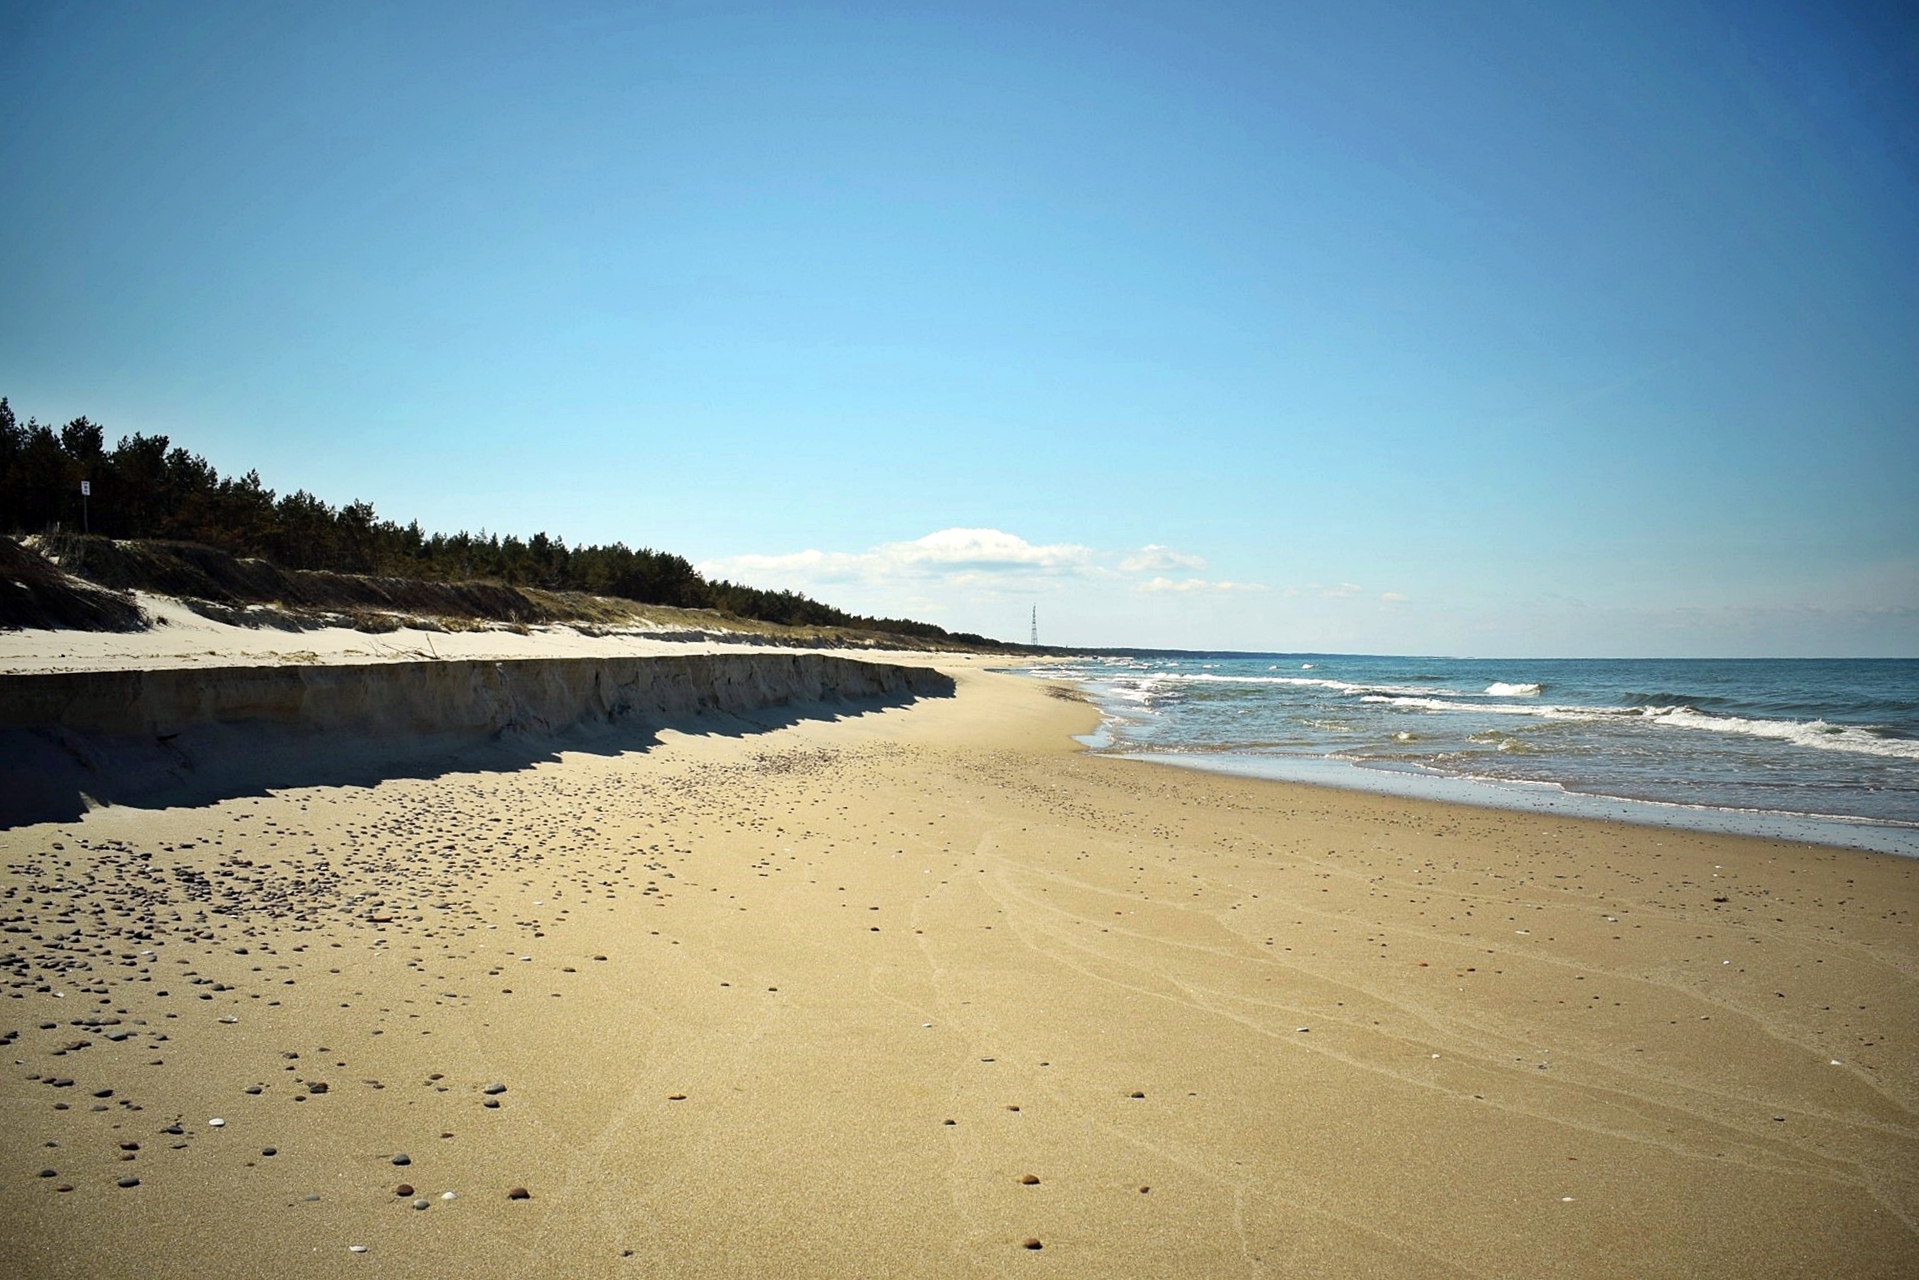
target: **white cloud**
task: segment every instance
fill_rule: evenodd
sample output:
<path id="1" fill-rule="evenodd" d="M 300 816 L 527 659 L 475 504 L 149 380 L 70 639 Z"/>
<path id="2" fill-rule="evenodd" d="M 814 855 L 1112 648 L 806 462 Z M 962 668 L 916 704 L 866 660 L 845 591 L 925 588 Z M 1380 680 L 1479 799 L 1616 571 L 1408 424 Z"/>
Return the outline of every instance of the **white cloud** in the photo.
<path id="1" fill-rule="evenodd" d="M 1189 571 L 1205 566 L 1204 558 L 1151 543 L 1134 552 L 1102 551 L 1076 543 L 1034 544 L 1012 533 L 990 528 L 947 528 L 912 541 L 889 542 L 855 553 L 811 549 L 783 554 L 748 554 L 709 560 L 696 566 L 702 574 L 768 589 L 795 589 L 855 610 L 905 616 L 915 611 L 946 617 L 962 599 L 971 605 L 1008 597 L 1030 598 L 1035 592 L 1072 594 L 1124 585 L 1138 593 L 1187 595 L 1265 592 L 1269 588 L 1257 583 L 1205 579 Z"/>
<path id="2" fill-rule="evenodd" d="M 1094 551 L 1078 544 L 1033 544 L 1013 534 L 994 529 L 948 528 L 909 542 L 886 543 L 862 553 L 826 552 L 814 549 L 777 555 L 748 554 L 704 562 L 696 567 L 704 575 L 772 586 L 800 579 L 812 582 L 863 581 L 878 583 L 910 579 L 934 579 L 966 585 L 983 585 L 1007 576 L 1027 580 L 1037 577 L 1077 576 L 1099 572 Z"/>
<path id="3" fill-rule="evenodd" d="M 1382 602 L 1389 604 L 1408 602 L 1409 597 L 1401 593 L 1388 591 L 1381 594 L 1380 598 Z"/>
<path id="4" fill-rule="evenodd" d="M 1137 552 L 1122 559 L 1119 566 L 1121 570 L 1128 572 L 1161 572 L 1182 569 L 1203 569 L 1206 563 L 1203 557 L 1185 553 L 1157 544 L 1148 544 Z"/>
<path id="5" fill-rule="evenodd" d="M 1263 585 L 1228 581 L 1208 581 L 1197 578 L 1175 580 L 1162 576 L 1157 576 L 1137 586 L 1136 590 L 1149 593 L 1170 592 L 1186 593 L 1191 592 L 1261 592 L 1268 589 Z"/>

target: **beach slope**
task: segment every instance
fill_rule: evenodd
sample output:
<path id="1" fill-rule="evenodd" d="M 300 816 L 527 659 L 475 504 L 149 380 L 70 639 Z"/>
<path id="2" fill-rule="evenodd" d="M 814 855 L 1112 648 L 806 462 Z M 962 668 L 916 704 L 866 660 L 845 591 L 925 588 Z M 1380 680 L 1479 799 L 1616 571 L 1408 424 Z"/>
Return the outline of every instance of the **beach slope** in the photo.
<path id="1" fill-rule="evenodd" d="M 943 660 L 958 696 L 786 724 L 763 733 L 662 733 L 644 752 L 562 754 L 524 768 L 296 788 L 167 810 L 103 807 L 75 820 L 1 830 L 0 1191 L 9 1209 L 2 1271 L 17 1276 L 1556 1276 L 1909 1276 L 1919 1271 L 1919 863 L 1870 853 L 1446 805 L 1175 770 L 1078 751 L 1091 709 L 1038 683 Z"/>

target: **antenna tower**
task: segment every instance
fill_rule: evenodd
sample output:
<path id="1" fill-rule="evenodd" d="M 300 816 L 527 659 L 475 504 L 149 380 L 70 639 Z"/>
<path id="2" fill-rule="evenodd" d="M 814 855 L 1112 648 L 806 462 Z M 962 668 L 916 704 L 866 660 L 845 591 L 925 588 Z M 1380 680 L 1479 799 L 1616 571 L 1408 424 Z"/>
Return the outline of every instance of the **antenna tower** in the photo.
<path id="1" fill-rule="evenodd" d="M 1037 607 L 1035 603 L 1032 609 L 1030 639 L 1030 646 L 1037 647 L 1039 643 L 1037 629 Z"/>

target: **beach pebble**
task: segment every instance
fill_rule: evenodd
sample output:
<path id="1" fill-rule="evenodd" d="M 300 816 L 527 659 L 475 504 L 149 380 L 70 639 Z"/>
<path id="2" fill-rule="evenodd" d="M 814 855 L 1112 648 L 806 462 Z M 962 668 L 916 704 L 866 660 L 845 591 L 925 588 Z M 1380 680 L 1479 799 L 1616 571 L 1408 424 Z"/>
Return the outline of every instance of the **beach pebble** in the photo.
<path id="1" fill-rule="evenodd" d="M 262 1155 L 265 1157 L 272 1157 L 278 1155 L 276 1147 L 267 1147 L 262 1149 Z"/>
<path id="2" fill-rule="evenodd" d="M 450 1202 L 458 1198 L 454 1191 L 447 1191 L 442 1193 L 440 1198 L 444 1201 Z"/>
<path id="3" fill-rule="evenodd" d="M 530 1199 L 530 1193 L 525 1187 L 515 1187 L 508 1190 L 507 1197 L 510 1200 L 526 1200 Z"/>
<path id="4" fill-rule="evenodd" d="M 506 1087 L 503 1083 L 495 1082 L 487 1085 L 483 1088 L 482 1092 L 487 1095 L 497 1095 L 506 1092 Z"/>
<path id="5" fill-rule="evenodd" d="M 140 1179 L 133 1177 L 125 1177 L 118 1180 L 117 1185 L 122 1188 L 131 1188 L 140 1185 Z"/>
<path id="6" fill-rule="evenodd" d="M 415 1190 L 410 1184 L 404 1183 L 396 1185 L 394 1193 L 397 1197 L 406 1198 L 414 1195 Z"/>
<path id="7" fill-rule="evenodd" d="M 357 1254 L 363 1254 L 368 1251 L 368 1247 L 364 1245 L 349 1245 L 349 1252 Z"/>
<path id="8" fill-rule="evenodd" d="M 1021 1247 L 1030 1250 L 1039 1250 L 1043 1248 L 1042 1242 L 1036 1237 L 1028 1237 L 1022 1243 Z"/>
<path id="9" fill-rule="evenodd" d="M 57 1171 L 50 1168 L 40 1170 L 38 1176 L 45 1179 L 57 1177 Z"/>
<path id="10" fill-rule="evenodd" d="M 324 1081 L 314 1081 L 307 1086 L 308 1092 L 312 1094 L 326 1094 L 329 1090 L 329 1085 Z"/>
<path id="11" fill-rule="evenodd" d="M 410 1165 L 411 1161 L 409 1156 L 404 1153 L 398 1153 L 391 1157 L 391 1164 L 395 1166 L 404 1167 Z"/>
<path id="12" fill-rule="evenodd" d="M 225 1119 L 216 1117 L 209 1120 L 208 1125 L 212 1128 L 223 1128 L 227 1123 Z"/>
<path id="13" fill-rule="evenodd" d="M 429 1201 L 424 1198 L 417 1198 L 412 1201 L 412 1208 L 416 1210 L 425 1210 L 429 1208 Z"/>
<path id="14" fill-rule="evenodd" d="M 1141 1091 L 1134 1091 L 1129 1094 L 1130 1099 L 1143 1099 L 1146 1095 Z"/>
<path id="15" fill-rule="evenodd" d="M 1021 1176 L 1020 1181 L 1021 1185 L 1031 1186 L 1040 1184 L 1040 1179 L 1035 1175 L 1029 1173 Z"/>

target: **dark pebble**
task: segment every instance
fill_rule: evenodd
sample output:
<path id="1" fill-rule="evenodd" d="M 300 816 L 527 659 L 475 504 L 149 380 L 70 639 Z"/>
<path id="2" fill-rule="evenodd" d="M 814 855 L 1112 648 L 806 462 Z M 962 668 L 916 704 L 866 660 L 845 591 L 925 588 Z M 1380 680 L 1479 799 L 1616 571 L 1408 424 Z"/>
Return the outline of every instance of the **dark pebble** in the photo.
<path id="1" fill-rule="evenodd" d="M 262 1149 L 262 1155 L 265 1157 L 272 1157 L 277 1155 L 277 1148 L 273 1147 L 267 1147 Z"/>
<path id="2" fill-rule="evenodd" d="M 525 1187 L 513 1187 L 507 1193 L 508 1200 L 526 1200 L 530 1199 L 530 1193 Z"/>
<path id="3" fill-rule="evenodd" d="M 38 1176 L 42 1178 L 53 1178 L 57 1176 L 57 1171 L 49 1168 L 41 1170 Z"/>
<path id="4" fill-rule="evenodd" d="M 493 1082 L 484 1087 L 483 1093 L 487 1095 L 497 1095 L 506 1092 L 506 1087 L 503 1083 Z"/>
<path id="5" fill-rule="evenodd" d="M 1146 1095 L 1140 1091 L 1134 1091 L 1130 1093 L 1129 1097 L 1133 1099 L 1143 1099 Z"/>
<path id="6" fill-rule="evenodd" d="M 126 1177 L 118 1180 L 117 1185 L 121 1188 L 131 1188 L 140 1185 L 140 1179 L 133 1177 Z"/>
<path id="7" fill-rule="evenodd" d="M 328 1084 L 324 1081 L 315 1081 L 310 1083 L 307 1087 L 310 1094 L 326 1094 L 329 1090 Z"/>
<path id="8" fill-rule="evenodd" d="M 405 1183 L 401 1183 L 395 1187 L 394 1194 L 398 1197 L 404 1198 L 413 1196 L 416 1190 L 409 1184 Z"/>
<path id="9" fill-rule="evenodd" d="M 1035 1175 L 1029 1173 L 1024 1175 L 1020 1179 L 1020 1184 L 1028 1186 L 1039 1185 L 1040 1179 Z"/>
<path id="10" fill-rule="evenodd" d="M 1043 1248 L 1042 1242 L 1037 1237 L 1029 1237 L 1022 1242 L 1022 1247 L 1029 1250 L 1038 1250 Z"/>
<path id="11" fill-rule="evenodd" d="M 403 1153 L 394 1155 L 391 1159 L 391 1163 L 395 1166 L 408 1166 L 411 1162 L 410 1157 Z"/>

